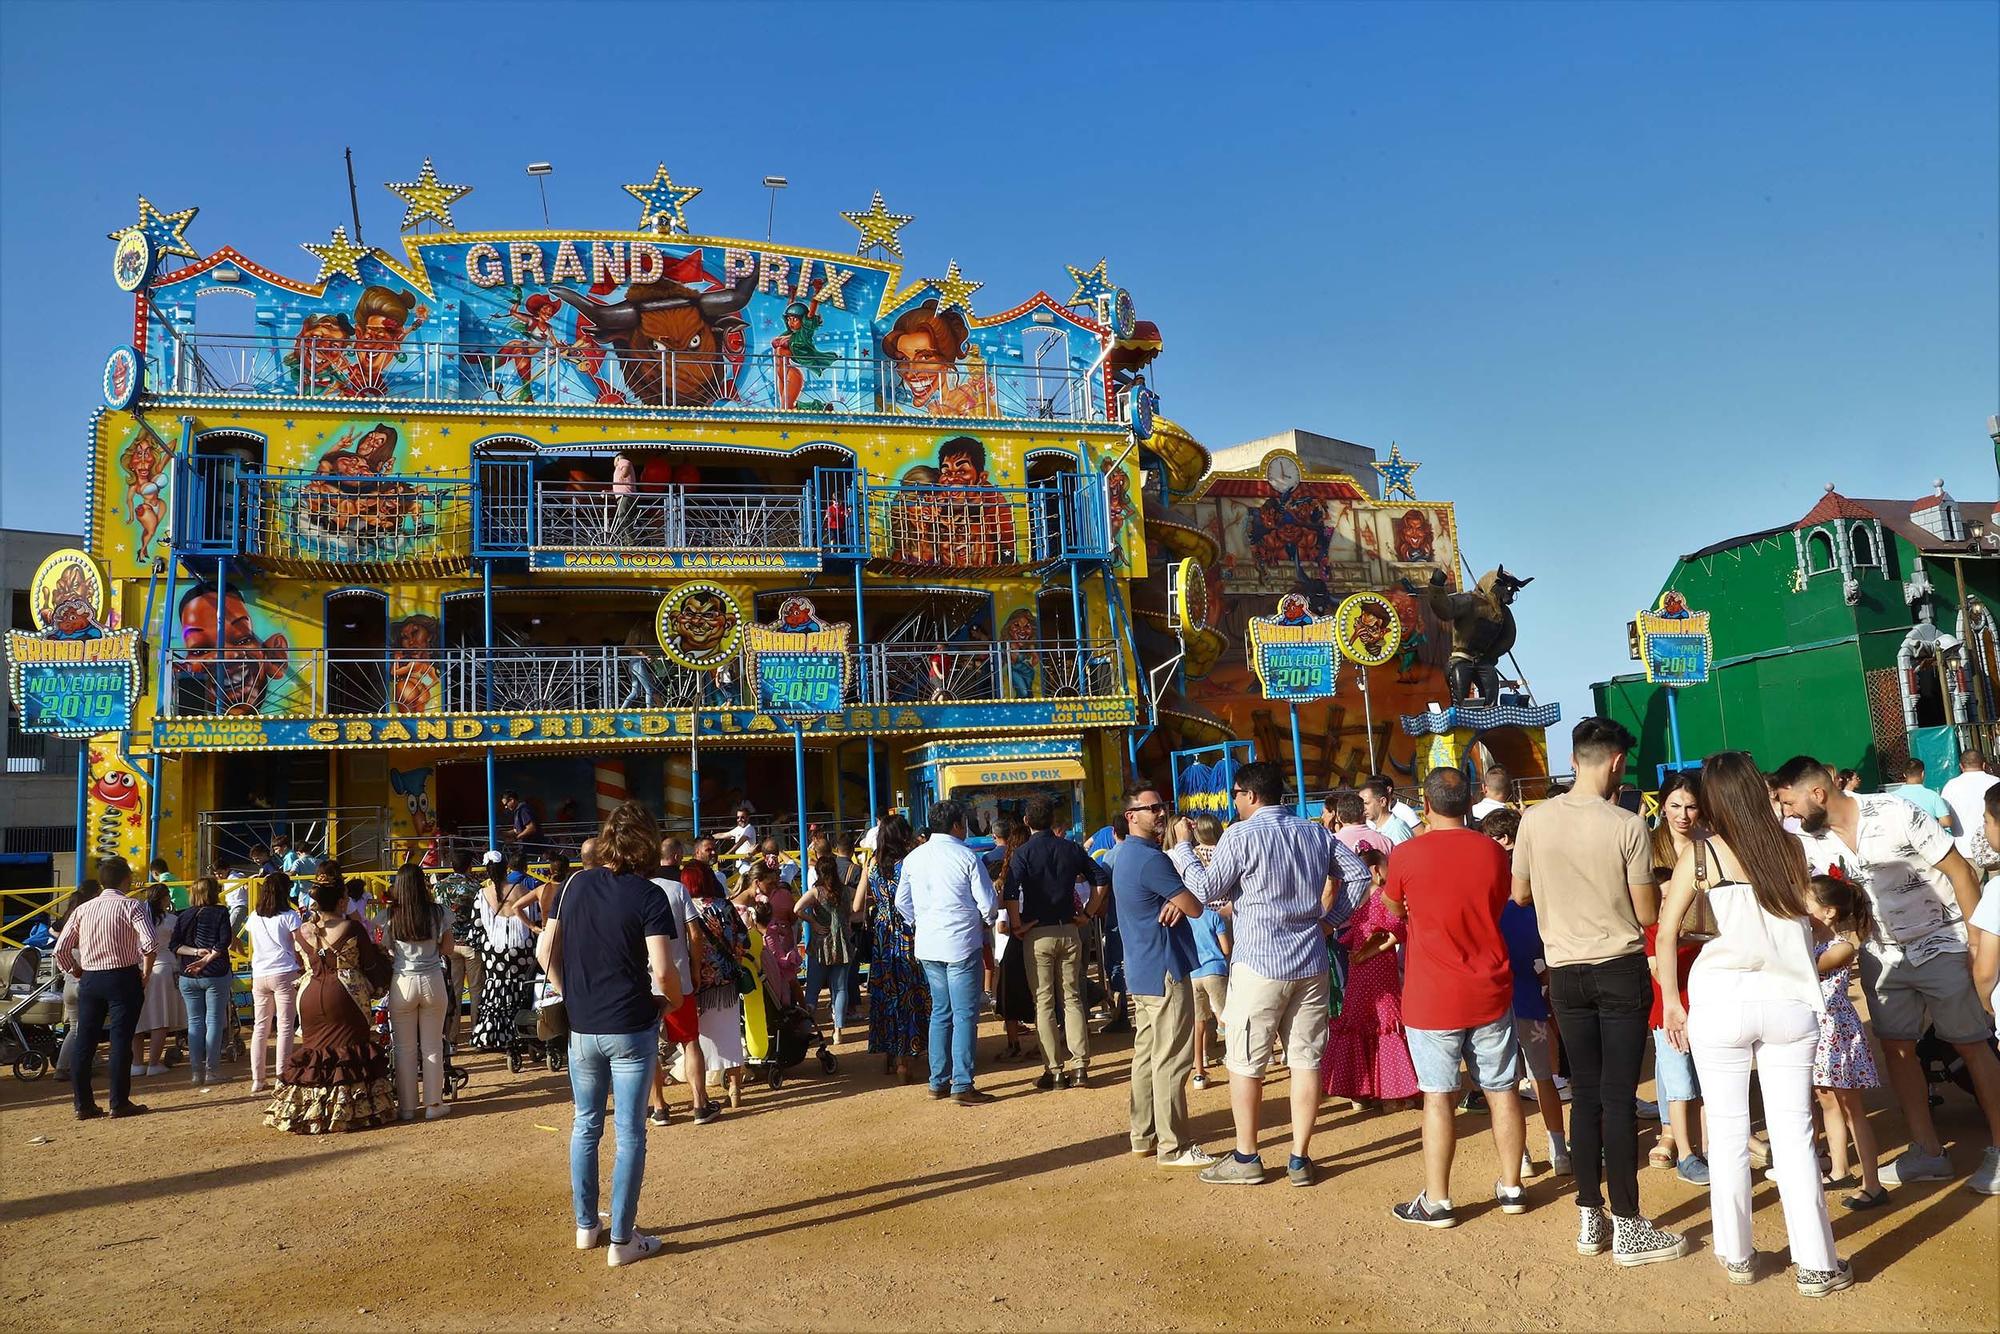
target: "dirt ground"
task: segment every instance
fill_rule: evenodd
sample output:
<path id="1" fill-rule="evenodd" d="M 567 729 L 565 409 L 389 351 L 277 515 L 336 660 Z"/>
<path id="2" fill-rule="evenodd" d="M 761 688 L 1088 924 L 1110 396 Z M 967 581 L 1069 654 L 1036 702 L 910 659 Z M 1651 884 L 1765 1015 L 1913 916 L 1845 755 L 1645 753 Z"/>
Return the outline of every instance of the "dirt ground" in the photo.
<path id="1" fill-rule="evenodd" d="M 1092 1089 L 1037 1093 L 1034 1065 L 991 1066 L 1000 1038 L 990 1023 L 981 1044 L 982 1085 L 1002 1099 L 988 1109 L 961 1108 L 889 1080 L 849 1043 L 839 1075 L 824 1078 L 810 1061 L 778 1092 L 753 1087 L 741 1110 L 706 1128 L 691 1125 L 680 1085 L 674 1125 L 652 1131 L 640 1226 L 670 1240 L 667 1256 L 617 1271 L 570 1246 L 567 1077 L 508 1073 L 495 1057 L 471 1057 L 471 1088 L 446 1120 L 306 1141 L 265 1129 L 243 1079 L 198 1096 L 175 1074 L 137 1081 L 148 1118 L 76 1124 L 64 1084 L 0 1080 L 0 1326 L 28 1329 L 368 1329 L 791 1328 L 994 1329 L 1309 1328 L 1993 1330 L 2000 1321 L 2000 1204 L 1952 1183 L 1900 1188 L 1876 1214 L 1835 1213 L 1835 1231 L 1862 1280 L 1855 1289 L 1818 1302 L 1801 1300 L 1775 1262 L 1755 1287 L 1728 1287 L 1709 1247 L 1706 1193 L 1657 1170 L 1642 1175 L 1645 1208 L 1697 1241 L 1683 1261 L 1626 1271 L 1576 1254 L 1568 1183 L 1537 1175 L 1526 1216 L 1504 1216 L 1489 1202 L 1495 1164 L 1483 1117 L 1465 1115 L 1454 1189 L 1464 1221 L 1452 1232 L 1398 1225 L 1387 1210 L 1419 1185 L 1418 1114 L 1322 1114 L 1317 1187 L 1212 1188 L 1127 1154 L 1127 1039 L 1101 1039 Z M 1961 1174 L 1977 1160 L 1977 1125 L 1970 1101 L 1953 1090 L 1939 1118 Z M 1191 1092 L 1198 1129 L 1212 1149 L 1228 1142 L 1227 1091 Z M 1758 1182 L 1756 1234 L 1765 1255 L 1784 1246 L 1775 1188 Z M 1265 1160 L 1283 1165 L 1285 1074 L 1270 1077 Z M 1876 1107 L 1885 1156 L 1902 1148 L 1897 1115 Z"/>

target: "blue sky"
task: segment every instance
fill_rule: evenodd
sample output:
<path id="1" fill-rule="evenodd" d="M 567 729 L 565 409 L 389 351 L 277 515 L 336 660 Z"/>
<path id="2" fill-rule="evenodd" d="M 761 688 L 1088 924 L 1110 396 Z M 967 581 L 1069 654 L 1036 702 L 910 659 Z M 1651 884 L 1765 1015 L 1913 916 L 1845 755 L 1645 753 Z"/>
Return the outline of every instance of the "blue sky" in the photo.
<path id="1" fill-rule="evenodd" d="M 534 226 L 541 208 L 524 163 L 551 160 L 550 209 L 557 225 L 628 227 L 638 206 L 618 188 L 665 160 L 677 181 L 706 187 L 689 216 L 703 234 L 762 236 L 767 172 L 788 175 L 777 234 L 792 243 L 847 249 L 854 234 L 836 215 L 879 191 L 918 221 L 902 234 L 914 268 L 940 274 L 949 258 L 987 286 L 974 303 L 1012 302 L 1102 255 L 1167 341 L 1156 378 L 1165 410 L 1214 447 L 1298 426 L 1421 459 L 1419 495 L 1457 500 L 1468 558 L 1537 576 L 1519 604 L 1522 660 L 1539 693 L 1579 717 L 1592 680 L 1626 669 L 1623 624 L 1685 549 L 1803 515 L 1829 480 L 1851 495 L 1920 495 L 1940 475 L 1960 497 L 1993 498 L 1997 482 L 1984 420 L 2000 406 L 2000 10 L 1992 5 L 1136 5 L 612 7 L 480 4 L 103 7 L 77 3 L 0 8 L 0 239 L 8 264 L 0 307 L 0 523 L 44 528 L 79 525 L 83 434 L 105 355 L 129 334 L 130 304 L 110 283 L 108 230 L 133 221 L 138 192 L 165 208 L 202 207 L 188 235 L 310 279 L 316 263 L 298 248 L 349 217 L 340 150 L 354 147 L 367 240 L 391 243 L 402 207 L 379 183 L 413 178 L 424 155 L 476 192 L 457 207 L 461 227 Z"/>

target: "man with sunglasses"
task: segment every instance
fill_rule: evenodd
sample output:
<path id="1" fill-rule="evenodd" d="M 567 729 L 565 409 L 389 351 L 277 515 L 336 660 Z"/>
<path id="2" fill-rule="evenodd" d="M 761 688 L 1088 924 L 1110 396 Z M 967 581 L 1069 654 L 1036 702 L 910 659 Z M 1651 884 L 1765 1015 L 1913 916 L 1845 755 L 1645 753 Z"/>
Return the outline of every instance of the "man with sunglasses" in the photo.
<path id="1" fill-rule="evenodd" d="M 1287 1175 L 1293 1186 L 1311 1186 L 1315 1177 L 1309 1151 L 1321 1089 L 1320 1067 L 1329 1021 L 1329 966 L 1324 941 L 1331 928 L 1330 910 L 1344 896 L 1356 902 L 1370 878 L 1366 865 L 1329 830 L 1282 807 L 1284 775 L 1276 764 L 1257 761 L 1238 770 L 1233 791 L 1237 820 L 1222 834 L 1207 868 L 1196 858 L 1188 822 L 1178 821 L 1172 858 L 1188 888 L 1209 907 L 1232 904 L 1233 955 L 1224 1017 L 1236 1150 L 1202 1172 L 1201 1179 L 1212 1184 L 1259 1184 L 1266 1178 L 1257 1148 L 1264 1074 L 1275 1039 L 1285 1042 L 1291 1083 L 1292 1150 Z"/>
<path id="2" fill-rule="evenodd" d="M 1214 1161 L 1194 1140 L 1187 1113 L 1186 1083 L 1193 1066 L 1193 990 L 1189 979 L 1198 963 L 1198 949 L 1187 918 L 1201 916 L 1204 909 L 1158 844 L 1168 819 L 1168 807 L 1154 784 L 1136 781 L 1122 806 L 1129 830 L 1111 874 L 1125 940 L 1127 979 L 1134 1011 L 1134 1039 L 1130 1083 L 1130 1133 L 1132 1154 L 1156 1157 L 1161 1168 L 1208 1168 Z"/>

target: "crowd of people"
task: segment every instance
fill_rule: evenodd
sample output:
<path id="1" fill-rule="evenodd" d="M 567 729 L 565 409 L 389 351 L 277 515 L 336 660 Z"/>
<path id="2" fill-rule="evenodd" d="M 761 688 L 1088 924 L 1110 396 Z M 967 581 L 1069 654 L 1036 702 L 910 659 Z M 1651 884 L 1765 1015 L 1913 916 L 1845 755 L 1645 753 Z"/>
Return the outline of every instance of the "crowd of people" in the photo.
<path id="1" fill-rule="evenodd" d="M 1991 1043 L 2000 972 L 2000 887 L 1980 895 L 1980 875 L 2000 870 L 2000 783 L 1976 751 L 1940 794 L 1924 786 L 1867 794 L 1810 756 L 1766 773 L 1739 751 L 1667 776 L 1649 823 L 1617 800 L 1633 738 L 1620 725 L 1588 718 L 1572 734 L 1574 781 L 1565 791 L 1518 809 L 1505 775 L 1436 768 L 1424 779 L 1421 811 L 1375 776 L 1304 819 L 1268 762 L 1235 773 L 1234 819 L 1180 817 L 1158 786 L 1138 780 L 1122 795 L 1110 848 L 1095 857 L 1067 835 L 1064 804 L 1039 797 L 983 852 L 968 841 L 967 810 L 951 799 L 925 812 L 924 830 L 886 814 L 853 848 L 816 831 L 797 859 L 758 835 L 747 809 L 721 841 L 703 836 L 685 847 L 636 802 L 621 805 L 579 853 L 539 875 L 518 855 L 463 856 L 437 881 L 405 867 L 378 905 L 354 894 L 332 863 L 299 863 L 259 848 L 254 902 L 233 911 L 218 877 L 198 879 L 178 914 L 171 897 L 130 897 L 131 868 L 108 857 L 98 868 L 104 894 L 78 903 L 54 945 L 58 966 L 76 981 L 76 1041 L 65 1053 L 78 1117 L 103 1116 L 92 1092 L 92 1055 L 111 1036 L 109 1116 L 146 1109 L 130 1098 L 133 1075 L 154 1070 L 167 1032 L 185 1020 L 192 1082 L 221 1079 L 233 942 L 247 934 L 254 1015 L 249 1041 L 252 1091 L 269 1092 L 268 1125 L 305 1134 L 441 1116 L 449 1044 L 508 1050 L 538 1013 L 542 1037 L 565 1045 L 575 1109 L 570 1164 L 578 1247 L 607 1243 L 614 1266 L 653 1255 L 661 1243 L 635 1230 L 648 1126 L 670 1122 L 668 1071 L 689 1088 L 695 1124 L 741 1103 L 745 1065 L 768 1052 L 778 1014 L 816 1012 L 827 995 L 834 1043 L 853 1017 L 865 965 L 867 1051 L 931 1097 L 977 1108 L 995 1100 L 978 1086 L 978 1025 L 990 1006 L 1004 1030 L 1001 1061 L 1039 1059 L 1036 1092 L 1090 1087 L 1105 1033 L 1130 1032 L 1128 1146 L 1165 1169 L 1188 1169 L 1209 1185 L 1256 1185 L 1271 1178 L 1261 1154 L 1263 1093 L 1272 1065 L 1289 1074 L 1289 1143 L 1284 1178 L 1309 1188 L 1318 1179 L 1311 1141 L 1323 1101 L 1359 1109 L 1422 1106 L 1421 1184 L 1392 1216 L 1427 1229 L 1459 1222 L 1451 1178 L 1464 1113 L 1483 1111 L 1499 1162 L 1490 1193 L 1503 1215 L 1529 1208 L 1524 1182 L 1541 1168 L 1574 1180 L 1578 1252 L 1631 1266 L 1679 1259 L 1686 1238 L 1653 1223 L 1640 1203 L 1644 1160 L 1709 1190 L 1715 1253 L 1730 1282 L 1759 1278 L 1750 1241 L 1752 1170 L 1767 1167 L 1782 1203 L 1797 1291 L 1814 1298 L 1851 1286 L 1850 1262 L 1835 1254 L 1827 1196 L 1849 1211 L 1880 1207 L 1889 1187 L 1950 1178 L 1918 1045 L 1928 1037 L 1955 1049 L 1990 1135 L 1966 1185 L 2000 1194 L 2000 1066 Z M 1234 1143 L 1212 1154 L 1193 1131 L 1188 1090 L 1208 1088 L 1220 1038 Z M 1881 1164 L 1862 1094 L 1885 1076 L 1905 1123 L 1910 1148 Z M 616 1150 L 608 1226 L 599 1222 L 598 1152 L 609 1101 Z M 1637 1097 L 1650 1059 L 1657 1103 Z M 1661 1123 L 1642 1160 L 1641 1120 Z"/>

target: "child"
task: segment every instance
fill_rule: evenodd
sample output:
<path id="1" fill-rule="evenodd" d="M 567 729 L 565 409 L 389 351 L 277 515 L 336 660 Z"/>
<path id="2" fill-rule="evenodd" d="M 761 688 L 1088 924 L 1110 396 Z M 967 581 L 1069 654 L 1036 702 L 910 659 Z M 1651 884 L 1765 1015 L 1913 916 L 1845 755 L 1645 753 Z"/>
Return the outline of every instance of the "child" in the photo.
<path id="1" fill-rule="evenodd" d="M 1372 873 L 1368 895 L 1338 935 L 1349 952 L 1348 988 L 1341 1012 L 1331 1023 L 1323 1067 L 1323 1093 L 1353 1100 L 1415 1101 L 1419 1088 L 1403 1030 L 1400 998 L 1402 982 L 1395 947 L 1405 936 L 1404 918 L 1389 911 L 1382 893 L 1387 857 L 1372 847 L 1359 853 Z"/>
<path id="2" fill-rule="evenodd" d="M 1663 1001 L 1654 959 L 1657 925 L 1644 929 L 1645 950 L 1648 957 L 1652 1000 L 1649 1021 L 1653 1039 L 1655 1089 L 1661 1124 L 1659 1140 L 1647 1159 L 1654 1168 L 1673 1168 L 1682 1180 L 1699 1186 L 1709 1183 L 1709 1170 L 1696 1135 L 1701 1124 L 1700 1088 L 1691 1053 L 1674 1048 L 1663 1027 Z M 1677 954 L 1682 1004 L 1686 1004 L 1686 978 L 1707 936 L 1696 929 L 1698 920 L 1707 921 L 1705 897 L 1697 896 L 1697 913 L 1681 936 Z M 1662 893 L 1672 871 L 1662 866 L 1654 875 Z"/>
<path id="3" fill-rule="evenodd" d="M 1875 1138 L 1863 1110 L 1861 1090 L 1880 1086 L 1867 1038 L 1848 992 L 1860 941 L 1872 931 L 1872 913 L 1866 896 L 1850 883 L 1833 875 L 1812 877 L 1814 947 L 1825 1005 L 1814 1062 L 1813 1078 L 1827 1133 L 1831 1184 L 1840 1184 L 1846 1176 L 1846 1148 L 1850 1134 L 1856 1151 L 1861 1190 L 1842 1198 L 1843 1207 L 1857 1211 L 1878 1208 L 1889 1198 L 1879 1179 Z"/>
<path id="4" fill-rule="evenodd" d="M 1550 1169 L 1557 1175 L 1571 1175 L 1572 1167 L 1565 1132 L 1561 1093 L 1555 1081 L 1553 1026 L 1547 995 L 1546 967 L 1535 907 L 1509 902 L 1503 906 L 1500 927 L 1508 948 L 1512 972 L 1516 1034 L 1548 1137 Z M 1478 827 L 1511 854 L 1520 819 L 1519 812 L 1505 806 L 1489 811 Z M 1532 1161 L 1524 1149 L 1523 1174 L 1531 1174 Z"/>
<path id="5" fill-rule="evenodd" d="M 1197 965 L 1190 975 L 1194 989 L 1196 1019 L 1193 1088 L 1208 1088 L 1209 1034 L 1212 1029 L 1218 1038 L 1222 1037 L 1221 1022 L 1227 990 L 1228 960 L 1232 949 L 1228 922 L 1221 911 L 1211 910 L 1190 921 L 1197 950 Z M 1207 865 L 1223 829 L 1219 818 L 1205 813 L 1194 820 L 1197 859 Z"/>

